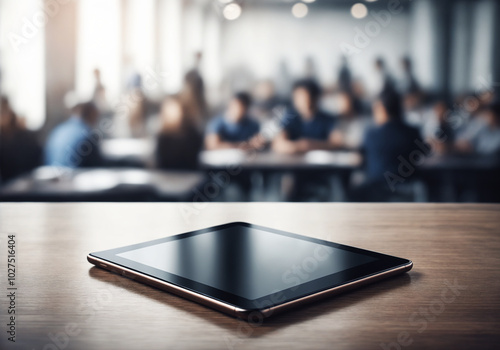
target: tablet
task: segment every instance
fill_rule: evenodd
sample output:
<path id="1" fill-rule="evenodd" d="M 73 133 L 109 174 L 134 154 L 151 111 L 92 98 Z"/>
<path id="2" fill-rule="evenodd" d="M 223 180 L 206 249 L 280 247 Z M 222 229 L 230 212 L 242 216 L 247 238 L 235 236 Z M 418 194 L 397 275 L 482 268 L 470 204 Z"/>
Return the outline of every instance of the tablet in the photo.
<path id="1" fill-rule="evenodd" d="M 412 268 L 412 261 L 379 253 L 242 222 L 234 222 L 137 244 L 89 254 L 88 261 L 97 266 L 203 304 L 236 317 L 249 318 L 267 317 L 290 308 L 407 271 Z"/>

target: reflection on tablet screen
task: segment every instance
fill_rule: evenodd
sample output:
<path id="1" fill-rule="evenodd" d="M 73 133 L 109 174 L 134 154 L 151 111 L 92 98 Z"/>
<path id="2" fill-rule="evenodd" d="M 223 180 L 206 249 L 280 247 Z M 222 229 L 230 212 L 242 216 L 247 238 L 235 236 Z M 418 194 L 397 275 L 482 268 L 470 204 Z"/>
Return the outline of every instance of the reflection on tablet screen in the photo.
<path id="1" fill-rule="evenodd" d="M 235 226 L 158 244 L 117 254 L 120 257 L 198 282 L 238 296 L 253 300 L 276 292 L 376 260 L 375 258 L 278 234 L 273 234 L 253 228 L 241 226 Z"/>

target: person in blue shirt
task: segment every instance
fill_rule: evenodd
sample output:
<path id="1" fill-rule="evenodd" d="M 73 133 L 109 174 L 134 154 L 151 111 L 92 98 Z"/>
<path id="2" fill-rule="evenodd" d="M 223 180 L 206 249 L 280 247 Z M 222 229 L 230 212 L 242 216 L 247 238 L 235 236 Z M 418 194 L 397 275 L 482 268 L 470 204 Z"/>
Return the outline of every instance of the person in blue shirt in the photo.
<path id="1" fill-rule="evenodd" d="M 341 145 L 338 135 L 334 132 L 335 128 L 335 121 L 334 117 L 322 111 L 318 106 L 321 95 L 321 90 L 318 84 L 312 79 L 299 80 L 293 85 L 292 96 L 293 109 L 283 116 L 281 123 L 282 130 L 277 134 L 272 143 L 272 148 L 275 152 L 283 154 L 300 154 L 315 150 L 331 150 L 337 148 Z M 327 186 L 328 176 L 322 173 L 308 172 L 294 174 L 290 193 L 287 193 L 287 197 L 291 201 L 317 200 L 317 196 L 325 192 L 321 189 Z"/>
<path id="2" fill-rule="evenodd" d="M 242 92 L 235 94 L 228 106 L 226 112 L 222 115 L 216 118 L 209 124 L 205 140 L 205 145 L 208 150 L 225 149 L 236 148 L 245 149 L 260 142 L 258 136 L 260 129 L 259 123 L 250 116 L 248 112 L 251 102 L 249 94 Z"/>
<path id="3" fill-rule="evenodd" d="M 83 167 L 94 167 L 102 165 L 102 159 L 100 155 L 99 144 L 100 139 L 93 129 L 98 120 L 99 114 L 97 107 L 91 102 L 87 102 L 76 106 L 73 110 L 73 115 L 66 121 L 56 127 L 50 134 L 47 141 L 45 149 L 45 165 L 74 168 Z"/>
<path id="4" fill-rule="evenodd" d="M 364 157 L 365 181 L 352 191 L 351 198 L 355 201 L 384 201 L 390 198 L 391 194 L 396 190 L 399 183 L 409 180 L 409 174 L 400 174 L 401 162 L 409 162 L 410 154 L 415 151 L 421 152 L 426 147 L 421 138 L 419 130 L 406 124 L 403 120 L 403 109 L 401 96 L 392 88 L 386 88 L 379 95 L 373 106 L 373 116 L 375 125 L 366 132 L 363 143 L 362 150 Z M 422 152 L 423 156 L 429 155 Z"/>
<path id="5" fill-rule="evenodd" d="M 291 154 L 302 153 L 312 150 L 329 150 L 339 147 L 338 137 L 334 132 L 335 122 L 334 117 L 320 110 L 318 106 L 319 99 L 321 95 L 321 89 L 315 81 L 307 79 L 299 81 L 294 84 L 292 97 L 294 109 L 284 116 L 281 122 L 282 131 L 276 136 L 272 144 L 273 150 L 279 153 Z"/>
<path id="6" fill-rule="evenodd" d="M 406 124 L 403 120 L 403 116 L 401 98 L 399 94 L 393 90 L 386 90 L 380 94 L 378 99 L 373 106 L 373 111 L 375 126 L 368 130 L 365 136 L 362 149 L 364 154 L 367 181 L 371 182 L 384 181 L 388 171 L 398 175 L 399 156 L 407 157 L 414 150 L 420 150 L 415 142 L 422 139 L 417 129 Z"/>

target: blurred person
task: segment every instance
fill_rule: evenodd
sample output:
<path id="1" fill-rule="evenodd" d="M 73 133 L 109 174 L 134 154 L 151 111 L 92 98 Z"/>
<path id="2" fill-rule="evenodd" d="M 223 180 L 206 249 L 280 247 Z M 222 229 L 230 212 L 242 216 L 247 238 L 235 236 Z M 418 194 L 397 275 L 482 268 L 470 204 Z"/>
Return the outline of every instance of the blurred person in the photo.
<path id="1" fill-rule="evenodd" d="M 459 152 L 466 153 L 473 153 L 481 155 L 493 155 L 497 156 L 500 155 L 500 102 L 495 102 L 482 108 L 478 115 L 478 118 L 482 125 L 469 139 L 462 139 L 457 141 L 456 148 Z"/>
<path id="2" fill-rule="evenodd" d="M 11 107 L 7 97 L 3 96 L 0 99 L 0 182 L 5 182 L 30 171 L 41 164 L 42 156 L 42 151 L 34 133 L 26 129 L 24 124 L 19 122 L 19 119 Z"/>
<path id="3" fill-rule="evenodd" d="M 196 169 L 198 164 L 198 155 L 202 148 L 203 144 L 203 137 L 196 126 L 188 115 L 178 96 L 169 96 L 162 102 L 160 113 L 160 131 L 157 137 L 156 151 L 155 155 L 156 159 L 156 167 L 163 169 L 176 169 L 189 170 Z"/>
<path id="4" fill-rule="evenodd" d="M 352 84 L 352 75 L 351 71 L 349 67 L 347 58 L 343 55 L 341 58 L 341 66 L 339 72 L 338 71 L 337 86 L 338 90 L 347 92 L 351 92 L 353 87 Z"/>
<path id="5" fill-rule="evenodd" d="M 456 150 L 461 153 L 489 157 L 496 157 L 497 162 L 500 155 L 500 102 L 493 102 L 479 110 L 475 119 L 477 124 L 482 123 L 480 128 L 474 134 L 470 134 L 470 139 L 461 139 L 456 142 Z M 483 202 L 500 202 L 500 183 L 498 180 L 500 176 L 500 170 L 496 167 L 481 172 L 477 172 L 474 177 L 470 178 L 463 177 L 462 182 L 463 190 L 467 190 L 475 192 L 477 196 L 476 200 Z"/>
<path id="6" fill-rule="evenodd" d="M 11 107 L 10 102 L 6 96 L 0 96 L 0 126 L 1 130 L 5 133 L 11 132 L 16 129 L 17 125 L 17 117 L 15 113 Z"/>
<path id="7" fill-rule="evenodd" d="M 204 80 L 201 74 L 200 70 L 202 58 L 202 52 L 196 52 L 194 59 L 194 67 L 185 74 L 182 88 L 180 96 L 183 105 L 186 106 L 188 114 L 193 118 L 200 128 L 203 128 L 208 114 L 208 108 L 205 95 L 205 87 Z"/>
<path id="8" fill-rule="evenodd" d="M 454 120 L 455 133 L 456 137 L 456 142 L 460 142 L 462 140 L 471 140 L 477 132 L 484 126 L 484 122 L 479 118 L 477 118 L 480 107 L 480 103 L 475 93 L 470 94 L 461 94 L 456 97 L 453 102 Z"/>
<path id="9" fill-rule="evenodd" d="M 384 91 L 395 88 L 394 80 L 387 67 L 384 59 L 380 57 L 376 57 L 374 64 L 374 67 L 376 72 L 376 76 L 375 91 L 374 89 L 375 95 L 377 95 Z"/>
<path id="10" fill-rule="evenodd" d="M 369 100 L 369 96 L 367 96 L 367 92 L 365 86 L 359 77 L 358 79 L 353 79 L 352 84 L 352 88 L 351 93 L 354 98 L 358 101 L 361 110 L 363 114 L 370 115 L 371 115 L 371 108 L 372 110 L 371 103 L 373 103 Z"/>
<path id="11" fill-rule="evenodd" d="M 254 100 L 252 112 L 256 117 L 261 122 L 269 120 L 273 115 L 273 110 L 277 107 L 283 105 L 283 103 L 276 93 L 274 83 L 270 80 L 264 80 L 257 83 L 255 87 L 253 92 Z"/>
<path id="12" fill-rule="evenodd" d="M 128 121 L 129 133 L 131 137 L 139 138 L 146 137 L 148 134 L 147 130 L 148 110 L 148 101 L 146 97 L 141 89 L 135 89 L 129 96 L 131 97 L 128 112 Z"/>
<path id="13" fill-rule="evenodd" d="M 345 91 L 338 94 L 338 117 L 334 133 L 336 136 L 333 138 L 339 141 L 341 147 L 347 149 L 359 149 L 361 146 L 365 132 L 371 121 L 370 119 L 363 115 L 361 102 L 354 97 L 351 93 Z"/>
<path id="14" fill-rule="evenodd" d="M 497 95 L 494 89 L 492 88 L 488 88 L 490 89 L 485 89 L 479 92 L 478 94 L 478 98 L 482 107 L 487 106 L 493 103 L 498 99 L 496 95 Z"/>
<path id="15" fill-rule="evenodd" d="M 419 92 L 414 93 L 410 93 L 403 95 L 403 103 L 405 114 L 405 121 L 409 124 L 418 128 L 423 128 L 426 121 L 426 116 L 430 111 L 429 107 L 424 99 L 424 95 Z"/>
<path id="16" fill-rule="evenodd" d="M 253 71 L 244 63 L 238 63 L 238 64 L 227 69 L 221 82 L 220 87 L 220 95 L 223 101 L 229 100 L 233 96 L 234 92 L 245 91 L 249 91 L 255 84 L 257 80 L 255 76 Z"/>
<path id="17" fill-rule="evenodd" d="M 425 121 L 425 114 L 431 112 L 426 107 L 426 97 L 415 77 L 413 71 L 412 60 L 408 57 L 403 57 L 401 60 L 401 65 L 403 73 L 403 76 L 399 84 L 399 91 L 403 96 L 404 106 L 407 116 L 407 122 L 411 125 L 419 127 L 424 127 Z"/>
<path id="18" fill-rule="evenodd" d="M 373 115 L 375 126 L 368 130 L 365 136 L 363 144 L 363 151 L 365 155 L 367 179 L 372 182 L 384 179 L 384 173 L 388 171 L 397 173 L 398 155 L 406 155 L 411 151 L 416 148 L 414 141 L 421 138 L 418 129 L 408 126 L 403 120 L 403 112 L 401 104 L 401 97 L 396 91 L 389 89 L 382 92 L 377 100 L 373 103 Z"/>
<path id="19" fill-rule="evenodd" d="M 456 138 L 455 141 L 455 149 L 459 152 L 469 152 L 465 150 L 477 136 L 477 135 L 486 125 L 484 118 L 480 118 L 480 113 L 487 104 L 482 104 L 481 101 L 476 93 L 469 93 L 467 94 L 461 94 L 456 97 L 454 103 L 454 114 L 455 118 L 454 122 Z"/>
<path id="20" fill-rule="evenodd" d="M 278 64 L 276 71 L 275 81 L 276 83 L 276 90 L 278 95 L 283 99 L 287 99 L 290 94 L 290 88 L 293 84 L 292 77 L 288 63 L 285 59 L 281 59 Z"/>
<path id="21" fill-rule="evenodd" d="M 321 94 L 321 89 L 315 81 L 311 80 L 300 80 L 294 84 L 292 95 L 294 110 L 288 113 L 282 120 L 282 131 L 274 138 L 272 146 L 275 152 L 288 154 L 303 153 L 313 150 L 327 150 L 336 148 L 340 146 L 342 140 L 338 140 L 338 135 L 334 133 L 335 122 L 333 117 L 319 109 L 318 104 Z"/>
<path id="22" fill-rule="evenodd" d="M 216 118 L 209 124 L 205 138 L 205 149 L 212 150 L 229 149 L 258 150 L 264 146 L 265 142 L 263 137 L 259 134 L 260 126 L 258 122 L 249 115 L 249 109 L 252 102 L 250 95 L 244 92 L 240 92 L 235 94 L 230 101 L 224 114 Z M 250 174 L 246 172 L 242 172 L 232 177 L 231 182 L 241 190 L 240 196 L 240 200 L 249 200 L 252 187 L 252 183 Z"/>
<path id="23" fill-rule="evenodd" d="M 101 76 L 101 72 L 97 67 L 93 72 L 95 82 L 94 85 L 94 89 L 92 97 L 92 100 L 101 113 L 105 113 L 109 111 L 109 107 L 106 96 L 106 91 L 105 87 L 102 82 Z"/>
<path id="24" fill-rule="evenodd" d="M 352 198 L 356 201 L 372 201 L 385 200 L 390 193 L 390 185 L 393 180 L 390 176 L 401 176 L 398 169 L 401 163 L 401 157 L 408 159 L 410 153 L 415 150 L 419 149 L 415 142 L 416 140 L 420 140 L 420 135 L 418 129 L 408 126 L 403 120 L 403 110 L 401 96 L 393 89 L 390 88 L 383 91 L 373 104 L 373 117 L 375 125 L 367 131 L 364 139 L 362 150 L 364 157 L 365 178 L 363 183 L 358 186 L 352 193 Z"/>
<path id="25" fill-rule="evenodd" d="M 45 164 L 52 166 L 61 166 L 73 168 L 84 167 L 97 167 L 103 164 L 100 152 L 100 140 L 99 133 L 93 129 L 97 123 L 99 116 L 99 112 L 93 101 L 80 104 L 73 108 L 72 114 L 68 120 L 59 125 L 50 133 L 46 143 L 45 152 Z"/>
<path id="26" fill-rule="evenodd" d="M 304 67 L 304 75 L 303 75 L 305 79 L 311 79 L 315 80 L 316 79 L 318 74 L 316 64 L 314 59 L 312 56 L 308 56 L 305 58 Z"/>
<path id="27" fill-rule="evenodd" d="M 449 153 L 453 150 L 453 146 L 455 142 L 455 129 L 451 122 L 452 115 L 450 106 L 443 100 L 439 100 L 434 105 L 432 111 L 433 115 L 429 117 L 435 120 L 435 125 L 424 132 L 423 135 L 427 142 L 431 144 L 434 151 L 441 154 Z"/>
<path id="28" fill-rule="evenodd" d="M 406 56 L 401 59 L 401 65 L 403 73 L 403 77 L 400 83 L 400 90 L 403 95 L 410 94 L 420 93 L 421 89 L 414 75 L 413 71 L 412 62 L 410 58 Z"/>
<path id="29" fill-rule="evenodd" d="M 428 103 L 426 96 L 416 83 L 417 82 L 411 83 L 411 77 L 406 77 L 407 81 L 405 86 L 400 85 L 400 90 L 403 97 L 404 116 L 405 122 L 409 125 L 419 129 L 423 137 L 428 138 L 433 137 L 434 132 L 437 127 L 438 122 L 434 112 L 432 104 Z M 410 60 L 402 65 L 406 64 L 410 65 Z"/>
<path id="30" fill-rule="evenodd" d="M 249 94 L 242 92 L 235 94 L 231 100 L 224 114 L 218 117 L 211 122 L 208 127 L 205 139 L 205 145 L 208 150 L 240 148 L 259 147 L 261 144 L 261 139 L 259 136 L 260 124 L 248 114 L 251 103 L 251 98 Z"/>
<path id="31" fill-rule="evenodd" d="M 143 83 L 142 75 L 134 70 L 128 78 L 126 84 L 126 89 L 129 93 L 130 92 L 136 91 L 142 89 Z"/>
<path id="32" fill-rule="evenodd" d="M 154 135 L 157 129 L 157 125 L 153 116 L 156 116 L 159 108 L 158 103 L 149 99 L 144 92 L 142 76 L 138 73 L 134 73 L 127 83 L 127 90 L 117 107 L 115 113 L 114 127 L 115 132 L 114 136 L 119 137 L 125 137 L 142 138 Z"/>
<path id="33" fill-rule="evenodd" d="M 401 60 L 401 65 L 403 73 L 403 77 L 399 84 L 399 90 L 403 97 L 403 103 L 405 111 L 405 120 L 409 125 L 417 127 L 425 137 L 430 137 L 433 135 L 426 135 L 426 132 L 431 128 L 431 134 L 436 126 L 437 120 L 431 117 L 434 115 L 434 111 L 426 105 L 425 96 L 413 73 L 412 62 L 409 57 L 403 57 Z"/>
<path id="34" fill-rule="evenodd" d="M 273 140 L 272 147 L 275 152 L 286 154 L 299 154 L 314 150 L 331 150 L 341 146 L 341 141 L 334 132 L 335 124 L 334 117 L 319 109 L 319 100 L 322 94 L 321 87 L 313 80 L 306 79 L 295 82 L 292 92 L 292 101 L 294 109 L 288 112 L 281 121 L 282 130 Z M 328 185 L 328 179 L 324 174 L 298 173 L 291 180 L 290 191 L 286 195 L 290 201 L 324 200 L 325 189 Z"/>

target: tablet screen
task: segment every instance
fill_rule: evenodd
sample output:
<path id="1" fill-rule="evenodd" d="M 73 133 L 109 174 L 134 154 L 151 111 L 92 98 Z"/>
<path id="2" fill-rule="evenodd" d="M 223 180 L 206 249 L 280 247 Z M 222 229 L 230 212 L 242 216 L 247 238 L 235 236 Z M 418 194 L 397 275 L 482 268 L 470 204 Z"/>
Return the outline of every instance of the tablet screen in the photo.
<path id="1" fill-rule="evenodd" d="M 235 225 L 220 229 L 126 251 L 115 255 L 137 263 L 207 285 L 214 288 L 251 300 L 255 299 L 355 267 L 377 260 L 373 257 L 313 242 L 240 225 Z"/>

